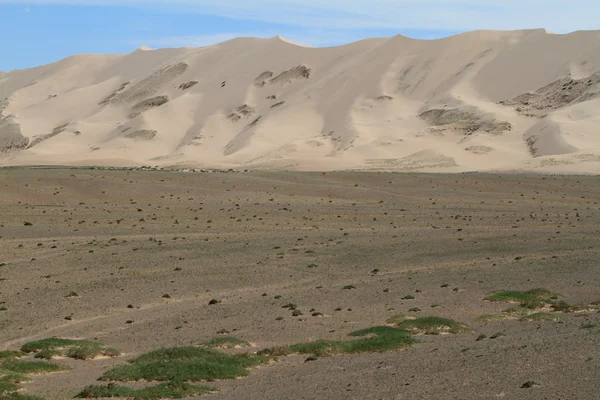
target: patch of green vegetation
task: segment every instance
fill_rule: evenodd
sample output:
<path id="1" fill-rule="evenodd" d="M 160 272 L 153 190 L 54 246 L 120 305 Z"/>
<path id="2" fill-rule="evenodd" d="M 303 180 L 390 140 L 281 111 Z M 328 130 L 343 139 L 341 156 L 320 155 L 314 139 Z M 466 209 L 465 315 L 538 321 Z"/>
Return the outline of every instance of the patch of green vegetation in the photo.
<path id="1" fill-rule="evenodd" d="M 8 370 L 16 373 L 23 374 L 44 374 L 66 370 L 69 368 L 55 364 L 39 361 L 31 361 L 13 360 L 9 360 L 1 364 L 2 369 Z"/>
<path id="2" fill-rule="evenodd" d="M 379 326 L 353 332 L 349 336 L 363 338 L 356 340 L 339 341 L 327 340 L 319 340 L 312 342 L 296 344 L 290 346 L 265 349 L 260 353 L 274 356 L 282 356 L 296 353 L 301 354 L 310 354 L 317 357 L 328 356 L 338 354 L 389 351 L 408 347 L 417 341 L 405 330 L 387 326 Z"/>
<path id="3" fill-rule="evenodd" d="M 5 350 L 4 351 L 0 351 L 0 360 L 11 359 L 22 357 L 26 355 L 27 354 L 21 351 Z"/>
<path id="4" fill-rule="evenodd" d="M 552 314 L 553 313 L 542 312 L 538 312 L 536 313 L 524 316 L 519 319 L 521 321 L 530 321 L 534 322 L 543 321 L 557 321 L 561 319 L 557 316 Z"/>
<path id="5" fill-rule="evenodd" d="M 353 285 L 347 285 L 345 286 L 341 289 L 348 290 L 352 290 L 357 288 Z"/>
<path id="6" fill-rule="evenodd" d="M 533 289 L 526 291 L 520 291 L 504 290 L 495 292 L 488 295 L 485 299 L 489 301 L 496 302 L 518 303 L 523 307 L 533 309 L 541 308 L 550 303 L 552 299 L 556 299 L 558 295 L 545 289 L 539 288 L 537 289 Z"/>
<path id="7" fill-rule="evenodd" d="M 62 355 L 62 351 L 55 349 L 44 349 L 35 354 L 35 358 L 49 360 L 51 360 L 53 357 Z"/>
<path id="8" fill-rule="evenodd" d="M 553 302 L 551 305 L 552 310 L 556 312 L 569 313 L 573 313 L 587 310 L 590 308 L 589 307 L 582 304 L 576 305 L 571 305 L 564 301 L 561 301 L 557 302 Z"/>
<path id="9" fill-rule="evenodd" d="M 37 358 L 51 359 L 53 356 L 65 354 L 67 357 L 82 360 L 89 360 L 101 356 L 116 357 L 120 354 L 119 350 L 112 348 L 108 348 L 97 342 L 86 340 L 79 340 L 56 338 L 49 338 L 27 343 L 21 347 L 21 350 L 26 353 L 39 352 L 34 356 Z"/>
<path id="10" fill-rule="evenodd" d="M 24 375 L 7 370 L 1 369 L 0 370 L 0 399 L 2 398 L 1 396 L 9 394 L 10 392 L 14 392 L 20 389 L 19 383 L 25 382 L 31 380 Z"/>
<path id="11" fill-rule="evenodd" d="M 465 324 L 460 323 L 450 319 L 439 317 L 431 316 L 429 317 L 424 317 L 408 318 L 395 325 L 399 328 L 408 330 L 416 334 L 436 335 L 444 333 L 449 333 L 456 334 L 468 332 L 470 331 Z"/>
<path id="12" fill-rule="evenodd" d="M 18 351 L 2 351 L 0 367 L 0 400 L 40 400 L 39 397 L 23 395 L 17 392 L 21 389 L 19 384 L 31 380 L 24 374 L 43 373 L 54 372 L 58 368 L 63 369 L 53 364 L 49 364 L 42 362 L 24 362 L 17 359 L 25 354 Z M 50 365 L 50 367 L 45 366 Z"/>
<path id="13" fill-rule="evenodd" d="M 600 328 L 600 324 L 594 323 L 587 323 L 583 325 L 580 327 L 583 329 L 591 329 Z"/>
<path id="14" fill-rule="evenodd" d="M 8 393 L 4 393 L 4 394 L 0 392 L 0 400 L 45 400 L 40 397 L 31 395 L 23 394 L 16 392 Z"/>
<path id="15" fill-rule="evenodd" d="M 70 358 L 81 360 L 90 360 L 95 358 L 99 356 L 103 356 L 116 357 L 121 353 L 117 350 L 112 348 L 108 349 L 99 344 L 86 344 L 69 348 L 66 354 Z"/>
<path id="16" fill-rule="evenodd" d="M 90 341 L 81 340 L 77 340 L 57 338 L 48 338 L 40 340 L 26 343 L 21 347 L 21 351 L 28 353 L 46 349 L 52 349 L 63 348 L 71 346 L 88 344 L 95 343 Z"/>
<path id="17" fill-rule="evenodd" d="M 270 358 L 262 356 L 246 355 L 230 355 L 213 349 L 194 347 L 174 347 L 176 348 L 160 349 L 144 354 L 130 361 L 128 365 L 117 366 L 105 373 L 100 379 L 106 381 L 138 381 L 143 380 L 169 382 L 174 377 L 185 382 L 210 381 L 220 379 L 232 379 L 248 375 L 248 368 L 267 362 Z"/>
<path id="18" fill-rule="evenodd" d="M 238 347 L 250 347 L 250 344 L 248 342 L 238 338 L 232 337 L 216 337 L 202 344 L 208 347 L 217 348 L 225 348 L 230 349 Z"/>
<path id="19" fill-rule="evenodd" d="M 69 369 L 58 365 L 39 361 L 23 361 L 16 359 L 24 355 L 20 352 L 3 352 L 5 357 L 0 364 L 0 400 L 38 400 L 39 397 L 23 395 L 17 392 L 21 389 L 19 384 L 31 380 L 26 374 L 45 374 Z"/>
<path id="20" fill-rule="evenodd" d="M 82 398 L 86 399 L 95 398 L 106 398 L 121 397 L 131 399 L 176 399 L 207 394 L 216 390 L 208 387 L 191 385 L 184 382 L 171 381 L 154 386 L 140 389 L 136 389 L 122 386 L 111 383 L 107 385 L 94 385 L 86 387 L 83 391 L 76 395 L 76 398 Z"/>

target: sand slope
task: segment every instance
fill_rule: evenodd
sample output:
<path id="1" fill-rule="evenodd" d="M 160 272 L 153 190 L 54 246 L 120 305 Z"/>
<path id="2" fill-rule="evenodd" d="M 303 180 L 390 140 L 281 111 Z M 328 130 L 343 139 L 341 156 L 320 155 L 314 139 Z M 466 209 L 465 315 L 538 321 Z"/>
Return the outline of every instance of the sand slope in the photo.
<path id="1" fill-rule="evenodd" d="M 236 168 L 279 168 L 309 170 L 354 169 L 448 172 L 484 170 L 531 170 L 551 172 L 600 173 L 600 139 L 596 131 L 600 123 L 600 32 L 577 32 L 566 35 L 549 34 L 544 29 L 512 32 L 476 31 L 434 41 L 413 40 L 402 36 L 367 40 L 331 48 L 307 48 L 278 37 L 268 39 L 240 38 L 208 47 L 153 50 L 144 47 L 128 55 L 79 55 L 33 69 L 0 73 L 0 164 L 141 165 Z"/>

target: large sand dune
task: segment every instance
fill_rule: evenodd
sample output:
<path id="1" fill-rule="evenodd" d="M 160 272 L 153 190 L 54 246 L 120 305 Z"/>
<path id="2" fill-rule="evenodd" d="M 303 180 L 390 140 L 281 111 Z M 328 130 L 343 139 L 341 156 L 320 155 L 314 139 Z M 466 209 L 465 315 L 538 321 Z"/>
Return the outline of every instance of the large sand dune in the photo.
<path id="1" fill-rule="evenodd" d="M 415 40 L 401 36 L 367 40 L 332 48 L 307 48 L 278 37 L 267 39 L 241 38 L 207 47 L 153 50 L 144 47 L 128 55 L 77 55 L 49 65 L 0 74 L 0 165 L 46 164 L 243 168 L 278 168 L 308 170 L 357 169 L 443 172 L 506 170 L 529 170 L 549 172 L 600 173 L 600 73 L 600 32 L 577 32 L 566 35 L 550 34 L 543 30 L 506 32 L 476 31 L 434 41 Z"/>

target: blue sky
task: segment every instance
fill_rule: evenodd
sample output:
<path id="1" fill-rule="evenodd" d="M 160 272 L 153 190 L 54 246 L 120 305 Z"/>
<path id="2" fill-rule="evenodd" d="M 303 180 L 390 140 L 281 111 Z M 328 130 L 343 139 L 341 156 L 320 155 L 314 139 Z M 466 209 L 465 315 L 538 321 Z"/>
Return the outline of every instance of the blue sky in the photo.
<path id="1" fill-rule="evenodd" d="M 271 37 L 278 34 L 292 40 L 315 46 L 329 46 L 342 44 L 368 37 L 394 35 L 399 33 L 416 38 L 433 39 L 473 29 L 507 29 L 544 28 L 559 33 L 588 29 L 600 29 L 600 1 L 595 0 L 304 0 L 34 0 L 0 0 L 0 71 L 30 67 L 55 61 L 75 53 L 123 53 L 132 51 L 142 45 L 161 47 L 203 46 L 239 36 Z"/>

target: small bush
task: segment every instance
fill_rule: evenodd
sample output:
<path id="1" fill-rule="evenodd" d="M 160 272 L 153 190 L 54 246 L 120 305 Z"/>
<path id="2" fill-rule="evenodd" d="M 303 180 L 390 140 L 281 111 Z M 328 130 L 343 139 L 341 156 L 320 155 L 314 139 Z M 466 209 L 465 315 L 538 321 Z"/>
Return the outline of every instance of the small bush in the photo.
<path id="1" fill-rule="evenodd" d="M 157 350 L 144 354 L 133 360 L 129 364 L 115 367 L 104 374 L 100 379 L 107 381 L 138 381 L 142 380 L 157 381 L 168 381 L 175 377 L 185 382 L 208 381 L 219 379 L 232 379 L 247 375 L 249 368 L 268 361 L 266 357 L 246 355 L 230 355 L 213 349 L 194 347 L 177 347 Z"/>
<path id="2" fill-rule="evenodd" d="M 550 303 L 552 299 L 558 295 L 545 289 L 538 288 L 540 289 L 532 289 L 524 292 L 520 291 L 516 291 L 504 290 L 495 292 L 488 295 L 485 299 L 489 301 L 496 302 L 518 303 L 525 308 L 534 309 L 541 308 Z"/>
<path id="3" fill-rule="evenodd" d="M 97 357 L 101 354 L 102 350 L 100 345 L 82 345 L 78 346 L 75 346 L 68 349 L 67 353 L 67 357 L 79 360 L 88 360 L 93 359 Z"/>
<path id="4" fill-rule="evenodd" d="M 112 358 L 116 358 L 116 357 L 120 356 L 121 352 L 118 349 L 110 347 L 106 347 L 108 348 L 103 348 L 101 354 L 104 356 Z"/>
<path id="5" fill-rule="evenodd" d="M 250 345 L 249 343 L 241 339 L 233 337 L 216 337 L 202 344 L 208 347 L 217 348 L 225 348 L 229 349 L 239 347 L 249 347 Z"/>
<path id="6" fill-rule="evenodd" d="M 44 349 L 35 354 L 35 358 L 49 360 L 51 360 L 53 357 L 62 355 L 62 354 L 59 350 L 53 349 Z"/>
<path id="7" fill-rule="evenodd" d="M 438 317 L 419 317 L 412 319 L 407 319 L 397 325 L 399 328 L 406 329 L 415 333 L 420 334 L 435 335 L 443 333 L 451 333 L 455 334 L 467 332 L 470 330 L 463 324 L 449 319 Z"/>
<path id="8" fill-rule="evenodd" d="M 574 305 L 576 306 L 571 305 L 564 301 L 560 301 L 558 302 L 553 302 L 551 305 L 552 310 L 556 312 L 569 313 L 573 313 L 586 310 L 589 307 L 587 307 L 583 305 Z"/>

